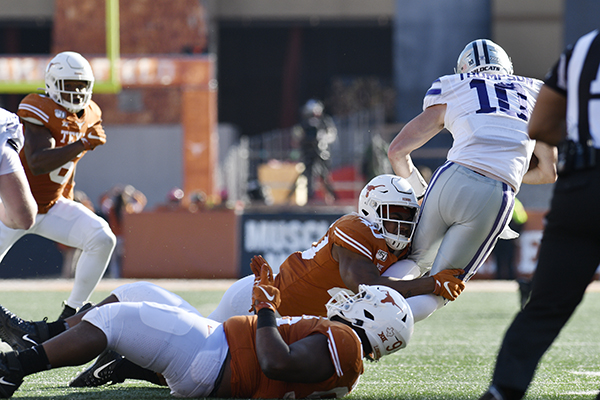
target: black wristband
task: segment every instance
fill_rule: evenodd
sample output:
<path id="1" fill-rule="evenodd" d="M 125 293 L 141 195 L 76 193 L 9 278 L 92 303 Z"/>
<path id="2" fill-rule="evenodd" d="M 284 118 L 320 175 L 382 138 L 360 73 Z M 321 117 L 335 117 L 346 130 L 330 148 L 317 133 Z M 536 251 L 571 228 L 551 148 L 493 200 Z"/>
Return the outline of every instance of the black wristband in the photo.
<path id="1" fill-rule="evenodd" d="M 272 309 L 268 308 L 263 308 L 258 311 L 257 316 L 257 329 L 265 327 L 277 327 L 276 316 L 275 318 L 275 313 Z"/>

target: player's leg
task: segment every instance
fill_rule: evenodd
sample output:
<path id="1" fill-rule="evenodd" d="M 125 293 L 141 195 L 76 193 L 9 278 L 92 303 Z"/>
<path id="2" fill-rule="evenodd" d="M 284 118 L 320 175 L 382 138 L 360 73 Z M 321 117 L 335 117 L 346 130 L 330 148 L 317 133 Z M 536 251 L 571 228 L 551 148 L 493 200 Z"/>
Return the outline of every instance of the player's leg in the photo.
<path id="1" fill-rule="evenodd" d="M 130 361 L 114 350 L 105 350 L 94 363 L 76 376 L 70 381 L 69 386 L 74 387 L 97 387 L 110 382 L 119 383 L 129 379 L 143 380 L 156 384 L 164 384 L 164 379 L 159 375 Z M 114 290 L 108 300 L 124 302 L 140 302 L 144 301 L 173 306 L 201 316 L 197 310 L 181 297 L 163 288 L 148 282 L 141 281 L 120 286 Z M 65 320 L 68 325 L 77 324 L 84 314 L 78 314 Z"/>
<path id="2" fill-rule="evenodd" d="M 183 309 L 189 312 L 196 313 L 201 316 L 200 312 L 180 296 L 161 287 L 152 283 L 143 281 L 122 285 L 112 291 L 112 294 L 121 302 L 140 302 L 144 301 L 173 306 Z"/>
<path id="3" fill-rule="evenodd" d="M 425 195 L 412 242 L 409 259 L 414 260 L 418 265 L 421 270 L 421 275 L 429 272 L 432 266 L 439 247 L 450 223 L 444 220 L 439 212 L 442 190 L 445 186 L 445 182 L 451 177 L 456 166 L 452 162 L 447 162 L 436 170 L 431 179 Z"/>
<path id="4" fill-rule="evenodd" d="M 435 274 L 444 269 L 459 268 L 465 270 L 464 281 L 469 280 L 473 276 L 489 255 L 511 217 L 514 204 L 514 192 L 507 184 L 484 177 L 461 166 L 448 181 L 444 190 L 441 194 L 437 205 L 442 219 L 451 223 L 440 244 L 430 273 Z"/>
<path id="5" fill-rule="evenodd" d="M 436 310 L 444 305 L 444 297 L 434 295 L 422 295 L 409 297 L 406 300 L 410 307 L 413 314 L 414 321 L 418 322 L 428 317 Z M 392 277 L 403 280 L 410 280 L 420 278 L 421 271 L 417 264 L 412 259 L 404 259 L 395 263 L 386 270 L 381 276 Z"/>
<path id="6" fill-rule="evenodd" d="M 600 220 L 596 209 L 600 201 L 600 187 L 591 185 L 584 185 L 578 188 L 572 185 L 573 181 L 561 182 L 560 177 L 556 187 L 541 244 L 538 265 L 534 274 L 530 300 L 516 317 L 507 331 L 498 355 L 492 383 L 504 391 L 517 392 L 515 398 L 526 391 L 540 359 L 564 326 L 580 302 L 600 263 Z M 598 177 L 597 169 L 580 176 L 582 185 L 586 176 Z M 573 199 L 585 199 L 574 206 Z"/>
<path id="7" fill-rule="evenodd" d="M 421 275 L 421 271 L 415 261 L 410 259 L 404 259 L 398 261 L 385 270 L 381 275 L 385 277 L 391 277 L 402 280 L 411 280 L 419 278 Z"/>
<path id="8" fill-rule="evenodd" d="M 47 345 L 38 345 L 22 351 L 14 351 L 0 354 L 0 396 L 4 398 L 11 397 L 21 384 L 24 377 L 53 368 L 78 365 L 88 362 L 100 353 L 106 346 L 106 338 L 100 329 L 86 323 L 79 326 L 64 335 L 60 335 L 46 343 Z"/>
<path id="9" fill-rule="evenodd" d="M 9 395 L 19 386 L 24 376 L 51 368 L 79 365 L 89 361 L 106 348 L 114 349 L 148 368 L 165 375 L 174 395 L 189 397 L 204 397 L 212 391 L 221 366 L 226 357 L 228 348 L 222 326 L 218 323 L 177 308 L 151 303 L 114 303 L 91 310 L 80 324 L 64 333 L 40 345 L 22 352 L 12 352 L 0 358 L 0 374 L 4 379 L 0 383 L 0 391 L 12 390 Z"/>
<path id="10" fill-rule="evenodd" d="M 75 276 L 73 289 L 65 304 L 71 309 L 71 315 L 88 300 L 91 294 L 104 274 L 116 243 L 116 238 L 105 221 L 84 206 L 76 202 L 61 198 L 49 211 L 43 220 L 34 227 L 35 233 L 69 246 L 82 249 L 82 253 L 78 261 Z M 60 317 L 69 316 L 65 314 Z"/>
<path id="11" fill-rule="evenodd" d="M 217 307 L 207 318 L 220 322 L 223 322 L 232 316 L 241 315 L 252 315 L 250 311 L 252 295 L 252 289 L 254 282 L 254 275 L 249 275 L 233 283 L 227 290 L 223 296 Z"/>
<path id="12" fill-rule="evenodd" d="M 59 319 L 50 323 L 46 319 L 39 321 L 27 321 L 14 314 L 4 307 L 0 305 L 0 338 L 14 349 L 21 351 L 43 343 L 48 340 L 62 333 L 66 330 L 75 326 L 80 322 L 83 315 L 94 306 L 88 303 L 89 307 L 82 307 L 78 313 L 65 319 Z M 110 295 L 96 306 L 98 306 L 119 301 L 114 295 Z"/>
<path id="13" fill-rule="evenodd" d="M 11 248 L 21 237 L 30 232 L 25 230 L 17 229 L 12 229 L 4 225 L 0 220 L 0 262 Z M 36 221 L 34 224 L 33 228 L 46 216 L 42 214 L 38 214 L 36 217 Z"/>
<path id="14" fill-rule="evenodd" d="M 224 332 L 221 324 L 195 313 L 191 313 L 176 307 L 152 303 L 114 303 L 91 311 L 82 319 L 102 329 L 107 338 L 107 348 L 115 351 L 134 363 L 164 376 L 173 393 L 179 397 L 206 397 L 211 391 L 227 354 L 228 347 Z"/>
<path id="15" fill-rule="evenodd" d="M 464 281 L 468 280 L 479 268 L 491 251 L 511 215 L 514 202 L 514 193 L 506 184 L 487 178 L 456 164 L 447 163 L 437 171 L 427 192 L 425 205 L 418 223 L 413 244 L 413 252 L 409 258 L 416 259 L 423 273 L 429 265 L 431 275 L 444 269 L 455 268 L 465 269 Z M 447 303 L 442 297 L 433 295 L 423 295 L 407 298 L 416 322 L 426 318 Z"/>

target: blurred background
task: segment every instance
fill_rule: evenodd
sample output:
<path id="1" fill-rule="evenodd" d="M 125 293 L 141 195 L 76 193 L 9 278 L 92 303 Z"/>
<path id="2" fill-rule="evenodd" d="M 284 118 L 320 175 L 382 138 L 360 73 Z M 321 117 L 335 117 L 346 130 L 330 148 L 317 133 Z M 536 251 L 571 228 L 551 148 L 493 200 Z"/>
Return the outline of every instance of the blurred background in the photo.
<path id="1" fill-rule="evenodd" d="M 236 278 L 249 272 L 248 261 L 253 254 L 262 253 L 276 267 L 290 252 L 304 249 L 323 234 L 329 224 L 343 214 L 355 210 L 359 191 L 372 176 L 391 172 L 386 153 L 389 142 L 405 123 L 421 111 L 423 96 L 435 78 L 453 72 L 457 57 L 468 41 L 488 37 L 503 47 L 512 58 L 516 74 L 542 79 L 566 45 L 597 26 L 600 3 L 593 0 L 57 0 L 0 0 L 0 106 L 15 112 L 22 97 L 42 86 L 44 68 L 55 53 L 68 50 L 79 52 L 91 62 L 96 78 L 93 99 L 101 106 L 108 143 L 85 156 L 76 172 L 76 187 L 94 210 L 108 219 L 116 214 L 112 227 L 124 238 L 119 276 L 131 278 Z M 43 238 L 27 236 L 11 250 L 0 266 L 0 277 L 69 276 L 69 252 Z M 523 186 L 518 196 L 528 214 L 513 261 L 515 270 L 509 278 L 531 274 L 553 185 Z M 425 177 L 444 161 L 452 140 L 450 134 L 444 131 L 412 156 Z M 495 257 L 481 271 L 480 277 L 499 277 Z"/>

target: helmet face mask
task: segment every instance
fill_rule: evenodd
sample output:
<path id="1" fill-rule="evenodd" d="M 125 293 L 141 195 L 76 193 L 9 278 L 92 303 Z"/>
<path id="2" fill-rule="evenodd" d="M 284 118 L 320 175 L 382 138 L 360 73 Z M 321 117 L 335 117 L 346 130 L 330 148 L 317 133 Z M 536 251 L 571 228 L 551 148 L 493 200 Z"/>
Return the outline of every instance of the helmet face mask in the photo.
<path id="1" fill-rule="evenodd" d="M 373 352 L 367 356 L 375 360 L 406 347 L 412 335 L 414 328 L 414 320 L 412 312 L 405 299 L 395 290 L 385 286 L 377 286 L 359 285 L 358 293 L 354 295 L 349 294 L 344 290 L 338 291 L 329 301 L 326 305 L 328 319 L 336 316 L 348 322 L 356 330 L 363 330 Z"/>
<path id="2" fill-rule="evenodd" d="M 84 57 L 77 53 L 73 52 L 62 52 L 57 55 L 51 60 L 46 68 L 45 78 L 46 92 L 48 96 L 58 104 L 62 106 L 70 112 L 76 113 L 84 109 L 89 103 L 91 99 L 94 82 L 94 76 L 90 65 Z"/>
<path id="3" fill-rule="evenodd" d="M 413 190 L 409 183 L 403 178 L 393 175 L 385 174 L 373 178 L 363 189 L 359 197 L 358 208 L 358 213 L 374 225 L 385 239 L 388 246 L 393 250 L 402 250 L 411 242 L 420 208 Z"/>
<path id="4" fill-rule="evenodd" d="M 457 65 L 455 69 L 455 73 L 479 73 L 502 74 L 513 74 L 513 67 L 511 59 L 501 46 L 487 39 L 478 39 L 468 43 L 458 57 Z"/>

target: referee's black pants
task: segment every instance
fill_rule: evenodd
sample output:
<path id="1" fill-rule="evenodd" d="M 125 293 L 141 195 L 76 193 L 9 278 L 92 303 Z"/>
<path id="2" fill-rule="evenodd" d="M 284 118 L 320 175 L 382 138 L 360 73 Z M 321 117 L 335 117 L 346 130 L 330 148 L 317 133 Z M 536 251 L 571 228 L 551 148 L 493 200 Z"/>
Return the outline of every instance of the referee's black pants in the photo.
<path id="1" fill-rule="evenodd" d="M 591 281 L 600 262 L 600 166 L 594 169 L 575 172 L 567 176 L 560 176 L 557 181 L 541 244 L 538 263 L 533 279 L 531 298 L 525 307 L 516 317 L 507 331 L 497 358 L 492 384 L 525 392 L 532 379 L 540 359 L 555 339 L 582 299 L 587 286 Z"/>

